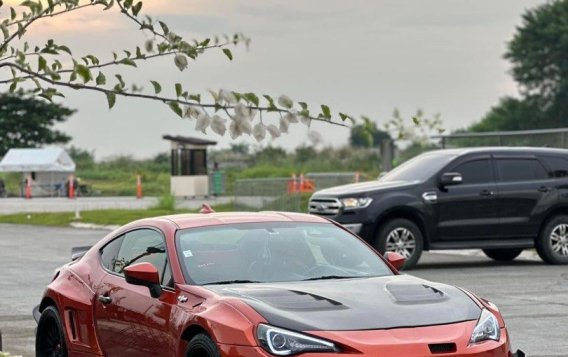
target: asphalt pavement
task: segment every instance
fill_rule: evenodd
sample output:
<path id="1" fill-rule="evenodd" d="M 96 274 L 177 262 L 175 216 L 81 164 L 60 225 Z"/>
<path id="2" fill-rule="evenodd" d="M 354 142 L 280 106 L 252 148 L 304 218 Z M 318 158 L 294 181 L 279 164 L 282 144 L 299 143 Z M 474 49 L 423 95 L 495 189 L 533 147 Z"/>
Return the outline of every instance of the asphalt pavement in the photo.
<path id="1" fill-rule="evenodd" d="M 508 264 L 498 264 L 482 256 L 426 253 L 417 268 L 409 273 L 427 279 L 457 285 L 470 290 L 498 305 L 505 316 L 514 346 L 527 352 L 528 356 L 557 357 L 568 356 L 568 269 L 564 266 L 548 266 L 535 259 L 523 258 Z M 4 350 L 27 357 L 34 355 L 34 335 L 35 323 L 31 316 L 31 310 L 40 300 L 43 290 L 50 280 L 55 269 L 69 260 L 71 246 L 90 245 L 107 235 L 108 231 L 87 230 L 67 228 L 51 228 L 9 225 L 0 225 L 0 271 L 2 275 L 0 282 L 0 328 L 3 338 Z"/>

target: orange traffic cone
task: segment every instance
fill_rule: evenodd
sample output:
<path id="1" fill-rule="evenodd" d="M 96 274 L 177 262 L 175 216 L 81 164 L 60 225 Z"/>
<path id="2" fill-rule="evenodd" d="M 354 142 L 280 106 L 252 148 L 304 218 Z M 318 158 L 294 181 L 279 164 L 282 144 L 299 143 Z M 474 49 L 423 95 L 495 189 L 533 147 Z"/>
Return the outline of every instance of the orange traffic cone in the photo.
<path id="1" fill-rule="evenodd" d="M 25 198 L 27 199 L 31 199 L 32 197 L 32 188 L 31 184 L 32 180 L 31 176 L 29 176 L 26 178 L 25 191 Z"/>
<path id="2" fill-rule="evenodd" d="M 136 195 L 137 200 L 138 199 L 141 199 L 143 196 L 142 186 L 141 175 L 137 175 Z"/>

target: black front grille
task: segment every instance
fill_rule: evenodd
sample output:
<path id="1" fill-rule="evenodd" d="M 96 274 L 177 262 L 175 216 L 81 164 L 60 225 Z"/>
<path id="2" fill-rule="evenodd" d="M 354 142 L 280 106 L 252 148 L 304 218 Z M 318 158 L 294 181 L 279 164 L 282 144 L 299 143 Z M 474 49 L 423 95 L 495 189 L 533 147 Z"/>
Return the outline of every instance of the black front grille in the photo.
<path id="1" fill-rule="evenodd" d="M 457 348 L 455 343 L 444 343 L 440 344 L 429 344 L 430 352 L 433 354 L 452 353 L 457 351 Z"/>
<path id="2" fill-rule="evenodd" d="M 331 217 L 339 215 L 342 207 L 341 203 L 338 199 L 330 198 L 312 198 L 309 203 L 309 213 L 318 215 Z"/>

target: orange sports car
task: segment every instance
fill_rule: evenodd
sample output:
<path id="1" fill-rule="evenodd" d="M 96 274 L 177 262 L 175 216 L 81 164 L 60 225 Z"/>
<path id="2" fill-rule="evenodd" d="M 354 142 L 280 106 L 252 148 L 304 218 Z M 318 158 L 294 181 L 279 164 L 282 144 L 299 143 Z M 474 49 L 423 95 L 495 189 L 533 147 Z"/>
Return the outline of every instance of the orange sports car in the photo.
<path id="1" fill-rule="evenodd" d="M 399 274 L 397 270 L 405 260 L 394 252 L 383 257 L 356 236 L 336 223 L 317 216 L 287 213 L 213 213 L 159 217 L 136 221 L 113 232 L 92 247 L 76 250 L 71 262 L 58 269 L 34 314 L 37 321 L 36 356 L 96 356 L 119 357 L 173 356 L 180 357 L 260 357 L 300 355 L 305 357 L 373 356 L 397 357 L 452 356 L 485 357 L 523 357 L 522 351 L 512 352 L 505 322 L 496 306 L 462 289 Z"/>

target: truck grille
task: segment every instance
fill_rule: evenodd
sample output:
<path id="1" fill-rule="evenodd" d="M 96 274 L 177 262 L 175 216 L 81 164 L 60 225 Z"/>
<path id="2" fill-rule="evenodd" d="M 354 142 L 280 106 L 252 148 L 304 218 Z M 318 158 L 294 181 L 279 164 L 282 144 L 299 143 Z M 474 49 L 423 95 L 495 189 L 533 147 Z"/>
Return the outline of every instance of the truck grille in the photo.
<path id="1" fill-rule="evenodd" d="M 338 216 L 340 213 L 342 207 L 340 202 L 338 199 L 328 198 L 312 198 L 309 203 L 309 213 L 324 216 Z"/>

